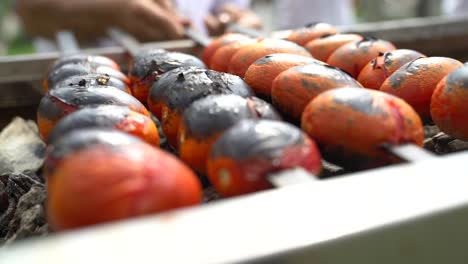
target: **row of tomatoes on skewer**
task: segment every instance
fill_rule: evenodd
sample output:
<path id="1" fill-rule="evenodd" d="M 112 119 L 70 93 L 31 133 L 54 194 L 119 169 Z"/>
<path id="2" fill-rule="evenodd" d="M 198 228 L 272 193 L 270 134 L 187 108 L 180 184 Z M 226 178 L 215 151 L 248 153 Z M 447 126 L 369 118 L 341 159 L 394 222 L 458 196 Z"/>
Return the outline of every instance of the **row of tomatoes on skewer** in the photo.
<path id="1" fill-rule="evenodd" d="M 206 173 L 218 192 L 226 196 L 245 193 L 272 187 L 266 179 L 269 172 L 300 166 L 317 175 L 321 170 L 320 155 L 311 138 L 317 141 L 325 158 L 342 165 L 359 168 L 384 164 L 393 159 L 379 146 L 384 143 L 396 144 L 409 142 L 422 145 L 423 135 L 421 120 L 412 108 L 401 99 L 379 92 L 365 89 L 346 73 L 338 68 L 312 58 L 304 48 L 287 41 L 270 39 L 252 40 L 242 35 L 228 35 L 215 40 L 205 51 L 204 62 L 216 69 L 233 72 L 245 78 L 246 83 L 237 76 L 204 69 L 202 62 L 190 55 L 160 51 L 147 51 L 134 58 L 128 77 L 118 72 L 118 66 L 111 61 L 101 57 L 79 56 L 60 59 L 49 73 L 45 86 L 49 91 L 42 101 L 38 111 L 38 122 L 42 137 L 50 143 L 46 168 L 49 190 L 49 216 L 52 224 L 57 230 L 165 210 L 198 203 L 201 198 L 200 186 L 193 172 L 171 156 L 133 138 L 109 131 L 81 131 L 76 128 L 111 127 L 138 136 L 150 144 L 158 145 L 160 138 L 145 106 L 128 93 L 143 101 L 161 122 L 164 133 L 183 161 L 201 173 Z M 345 61 L 365 66 L 371 60 L 382 52 L 394 49 L 391 44 L 375 45 L 383 41 L 359 39 L 349 43 L 359 51 L 351 51 L 358 57 Z M 260 119 L 280 120 L 279 116 L 269 103 L 253 96 L 252 89 L 263 98 L 271 99 L 280 111 L 294 120 L 302 119 L 302 127 L 309 137 L 294 126 L 278 121 L 269 121 Z M 320 37 L 318 26 L 306 29 L 298 36 L 317 35 L 317 41 L 338 36 Z M 215 61 L 222 61 L 223 70 L 212 65 Z M 403 51 L 415 57 L 415 51 Z M 401 59 L 392 59 L 402 65 Z M 96 106 L 105 104 L 118 106 Z"/>

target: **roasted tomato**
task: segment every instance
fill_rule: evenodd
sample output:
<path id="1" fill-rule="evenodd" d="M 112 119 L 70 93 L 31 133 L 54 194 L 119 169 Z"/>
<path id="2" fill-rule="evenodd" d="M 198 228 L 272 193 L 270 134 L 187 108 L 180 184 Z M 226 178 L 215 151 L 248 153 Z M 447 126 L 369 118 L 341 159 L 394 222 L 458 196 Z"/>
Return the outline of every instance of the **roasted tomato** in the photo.
<path id="1" fill-rule="evenodd" d="M 196 101 L 184 111 L 178 136 L 179 142 L 179 154 L 182 160 L 201 173 L 206 173 L 206 164 L 213 142 L 227 129 L 238 122 L 243 119 L 266 118 L 280 119 L 279 115 L 273 109 L 269 104 L 257 98 L 243 98 L 237 95 L 214 95 Z"/>
<path id="2" fill-rule="evenodd" d="M 196 176 L 188 167 L 171 155 L 142 142 L 131 144 L 123 145 L 115 145 L 92 143 L 84 148 L 67 155 L 49 178 L 52 180 L 48 182 L 48 221 L 54 230 L 65 230 L 144 215 L 163 212 L 177 208 L 196 205 L 201 202 L 202 194 L 201 187 Z"/>
<path id="3" fill-rule="evenodd" d="M 131 95 L 131 91 L 128 85 L 124 82 L 116 78 L 109 76 L 105 74 L 86 74 L 88 75 L 76 76 L 72 76 L 67 78 L 60 82 L 54 87 L 50 88 L 52 89 L 68 87 L 82 87 L 84 88 L 101 86 L 109 87 L 113 87 L 123 91 Z"/>
<path id="4" fill-rule="evenodd" d="M 313 57 L 319 60 L 326 62 L 331 54 L 337 49 L 342 46 L 348 43 L 353 42 L 359 41 L 363 39 L 363 36 L 356 34 L 335 34 L 333 35 L 326 35 L 317 39 L 312 40 L 305 45 L 305 48 L 311 53 Z"/>
<path id="5" fill-rule="evenodd" d="M 298 128 L 283 122 L 264 120 L 243 120 L 225 132 L 214 144 L 207 165 L 209 179 L 217 191 L 224 196 L 233 196 L 268 189 L 272 187 L 268 179 L 268 174 L 291 168 L 301 167 L 317 176 L 321 170 L 321 156 L 314 142 Z"/>
<path id="6" fill-rule="evenodd" d="M 454 59 L 443 57 L 430 57 L 428 58 L 419 58 L 408 63 L 401 67 L 385 80 L 380 89 L 381 91 L 389 93 L 399 97 L 403 99 L 412 106 L 424 121 L 431 120 L 430 110 L 431 97 L 438 83 L 448 74 L 463 65 L 462 63 Z"/>
<path id="7" fill-rule="evenodd" d="M 338 68 L 332 66 L 319 64 L 311 64 L 307 65 L 294 67 L 279 74 L 273 82 L 271 95 L 273 103 L 282 113 L 295 120 L 299 120 L 306 105 L 314 98 L 321 93 L 327 90 L 343 87 L 360 87 L 361 85 L 347 74 Z"/>
<path id="8" fill-rule="evenodd" d="M 202 57 L 203 62 L 208 66 L 211 65 L 212 58 L 216 51 L 220 48 L 226 45 L 243 40 L 249 39 L 249 37 L 245 35 L 236 33 L 227 33 L 215 39 L 204 49 Z"/>
<path id="9" fill-rule="evenodd" d="M 61 164 L 62 160 L 71 154 L 86 148 L 92 145 L 96 144 L 114 146 L 120 145 L 124 146 L 143 142 L 138 138 L 114 129 L 92 128 L 87 128 L 85 129 L 76 130 L 59 136 L 53 138 L 55 139 L 48 141 L 52 144 L 47 145 L 46 158 L 44 164 L 44 173 L 48 182 L 54 179 L 48 177 L 53 174 L 56 168 Z"/>
<path id="10" fill-rule="evenodd" d="M 83 76 L 93 74 L 106 75 L 122 81 L 128 86 L 130 85 L 130 80 L 121 72 L 113 68 L 91 64 L 81 63 L 74 64 L 65 64 L 53 70 L 44 81 L 43 86 L 45 93 L 50 89 L 54 89 L 59 83 L 68 78 L 74 76 Z"/>
<path id="11" fill-rule="evenodd" d="M 56 70 L 64 65 L 69 64 L 88 64 L 96 67 L 101 66 L 109 67 L 119 71 L 121 70 L 119 66 L 116 62 L 109 58 L 102 56 L 91 55 L 81 54 L 77 54 L 73 55 L 67 56 L 62 57 L 54 62 L 51 66 L 48 71 L 49 73 Z"/>
<path id="12" fill-rule="evenodd" d="M 157 128 L 153 121 L 149 117 L 131 110 L 127 107 L 110 105 L 103 105 L 95 107 L 84 108 L 70 114 L 62 119 L 55 127 L 52 131 L 48 139 L 49 143 L 52 143 L 62 136 L 75 130 L 91 128 L 99 128 L 116 129 L 121 131 L 138 137 L 147 142 L 156 146 L 159 146 L 159 136 Z"/>
<path id="13" fill-rule="evenodd" d="M 251 88 L 239 77 L 229 74 L 203 69 L 191 67 L 185 67 L 173 70 L 162 76 L 159 81 L 152 86 L 148 100 L 148 104 L 152 113 L 161 120 L 163 130 L 171 146 L 177 149 L 177 135 L 179 128 L 182 113 L 191 103 L 208 95 L 221 94 L 236 94 L 245 97 L 253 95 Z"/>
<path id="14" fill-rule="evenodd" d="M 338 67 L 349 73 L 353 78 L 357 78 L 360 72 L 365 66 L 368 63 L 373 59 L 383 53 L 394 50 L 395 46 L 391 43 L 387 41 L 378 39 L 369 38 L 365 38 L 364 40 L 352 42 L 344 45 L 335 50 L 329 57 L 327 61 L 328 64 Z"/>
<path id="15" fill-rule="evenodd" d="M 279 54 L 272 54 L 261 58 L 254 62 L 248 69 L 245 75 L 244 79 L 252 88 L 256 94 L 261 96 L 270 97 L 272 84 L 275 78 L 282 72 L 292 67 L 314 63 L 318 63 L 322 64 L 322 62 L 309 57 L 293 54 L 277 53 Z"/>
<path id="16" fill-rule="evenodd" d="M 410 143 L 422 146 L 424 137 L 422 123 L 416 112 L 404 101 L 391 95 L 369 89 L 349 88 L 339 88 L 322 93 L 308 104 L 302 116 L 302 127 L 310 137 L 316 140 L 320 147 L 325 159 L 352 170 L 374 167 L 396 161 L 393 155 L 389 155 L 381 146 L 385 144 L 398 145 L 396 144 Z"/>
<path id="17" fill-rule="evenodd" d="M 295 30 L 292 31 L 287 38 L 287 40 L 294 42 L 302 46 L 306 45 L 308 42 L 326 35 L 335 34 L 337 33 L 337 29 L 331 25 L 326 23 L 313 23 L 306 27 Z"/>
<path id="18" fill-rule="evenodd" d="M 245 73 L 250 65 L 254 63 L 257 60 L 267 55 L 278 53 L 285 53 L 301 55 L 307 57 L 311 57 L 310 53 L 302 47 L 292 42 L 278 39 L 258 39 L 258 41 L 252 44 L 245 46 L 236 52 L 231 58 L 229 64 L 229 68 L 228 72 L 239 76 L 244 77 Z"/>
<path id="19" fill-rule="evenodd" d="M 392 51 L 381 54 L 366 65 L 361 71 L 358 77 L 358 80 L 364 87 L 372 89 L 379 90 L 382 84 L 386 79 L 403 65 L 416 59 L 426 57 L 426 56 L 416 51 L 407 49 L 398 49 Z"/>
<path id="20" fill-rule="evenodd" d="M 439 83 L 432 96 L 431 105 L 431 112 L 432 118 L 436 125 L 444 132 L 449 135 L 462 140 L 468 141 L 468 78 L 468 66 L 466 63 L 464 66 L 457 69 L 451 73 Z"/>
<path id="21" fill-rule="evenodd" d="M 212 70 L 214 70 L 222 72 L 228 72 L 229 64 L 230 61 L 233 55 L 242 48 L 246 46 L 254 43 L 258 41 L 255 39 L 244 39 L 246 40 L 242 40 L 234 42 L 219 48 L 214 54 L 211 59 L 211 64 L 209 65 Z"/>
<path id="22" fill-rule="evenodd" d="M 117 105 L 126 106 L 134 111 L 149 117 L 149 113 L 145 107 L 137 100 L 132 96 L 116 88 L 103 86 L 103 88 L 89 87 L 90 88 L 72 87 L 62 88 L 50 90 L 42 99 L 39 105 L 37 115 L 37 120 L 40 134 L 43 140 L 47 141 L 50 132 L 61 118 L 81 108 L 85 107 L 103 105 Z"/>
<path id="23" fill-rule="evenodd" d="M 129 74 L 130 79 L 133 85 L 132 90 L 134 96 L 142 102 L 147 102 L 149 91 L 151 87 L 161 76 L 163 74 L 169 71 L 180 67 L 191 66 L 202 68 L 205 68 L 204 63 L 194 56 L 177 52 L 170 52 L 158 49 L 159 50 L 154 50 L 144 51 L 133 59 L 133 63 L 130 65 Z"/>

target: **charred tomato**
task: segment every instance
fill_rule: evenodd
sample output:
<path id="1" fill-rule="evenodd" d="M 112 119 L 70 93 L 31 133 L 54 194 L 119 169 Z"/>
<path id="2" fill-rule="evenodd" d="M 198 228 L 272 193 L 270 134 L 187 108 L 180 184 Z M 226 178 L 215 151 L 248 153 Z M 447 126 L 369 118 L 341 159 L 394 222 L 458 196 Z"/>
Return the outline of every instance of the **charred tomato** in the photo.
<path id="1" fill-rule="evenodd" d="M 48 221 L 54 230 L 67 230 L 112 221 L 167 211 L 173 209 L 196 205 L 201 202 L 202 194 L 201 187 L 196 176 L 188 167 L 171 155 L 161 150 L 142 142 L 137 142 L 125 145 L 91 144 L 85 148 L 72 152 L 64 158 L 51 176 L 52 180 L 48 182 Z"/>
<path id="2" fill-rule="evenodd" d="M 211 65 L 212 60 L 213 56 L 218 49 L 222 47 L 230 44 L 236 42 L 244 40 L 249 39 L 249 37 L 245 35 L 237 33 L 227 33 L 215 39 L 204 49 L 202 57 L 203 62 L 208 66 Z"/>
<path id="3" fill-rule="evenodd" d="M 283 122 L 266 120 L 243 120 L 229 129 L 214 143 L 207 165 L 209 179 L 219 194 L 226 196 L 234 196 L 273 188 L 267 178 L 268 174 L 297 167 L 301 167 L 317 176 L 321 170 L 321 156 L 314 142 L 298 128 Z"/>
<path id="4" fill-rule="evenodd" d="M 194 56 L 177 52 L 170 52 L 165 50 L 158 49 L 154 50 L 150 50 L 144 51 L 134 58 L 133 62 L 130 66 L 129 73 L 129 77 L 133 85 L 132 90 L 134 96 L 142 102 L 146 102 L 148 99 L 149 90 L 154 83 L 159 80 L 162 74 L 174 69 L 181 67 L 192 66 L 201 68 L 205 68 L 204 63 Z"/>
<path id="5" fill-rule="evenodd" d="M 124 82 L 114 77 L 111 77 L 105 74 L 88 74 L 86 75 L 70 76 L 57 84 L 56 86 L 51 88 L 52 89 L 68 87 L 81 87 L 85 88 L 92 87 L 113 87 L 123 91 L 131 95 L 131 91 L 128 85 Z"/>
<path id="6" fill-rule="evenodd" d="M 278 39 L 271 39 L 268 38 L 264 39 L 258 39 L 258 41 L 252 44 L 245 46 L 237 51 L 231 58 L 229 65 L 228 72 L 244 78 L 245 73 L 250 65 L 252 64 L 257 60 L 267 55 L 278 53 L 285 53 L 301 55 L 307 57 L 311 57 L 310 53 L 302 47 L 292 42 Z"/>
<path id="7" fill-rule="evenodd" d="M 398 49 L 396 50 L 390 51 L 380 55 L 367 64 L 361 71 L 357 79 L 364 87 L 372 89 L 379 90 L 382 84 L 386 79 L 403 65 L 416 59 L 426 57 L 426 56 L 416 51 L 407 49 Z"/>
<path id="8" fill-rule="evenodd" d="M 328 64 L 338 67 L 350 74 L 353 78 L 357 78 L 360 72 L 365 66 L 368 63 L 373 59 L 383 53 L 394 50 L 396 49 L 394 45 L 387 41 L 378 39 L 370 38 L 366 38 L 359 41 L 352 42 L 344 45 L 335 50 L 329 57 L 327 61 Z"/>
<path id="9" fill-rule="evenodd" d="M 231 94 L 229 95 L 214 95 L 198 100 L 185 110 L 182 118 L 178 138 L 179 154 L 182 159 L 193 168 L 201 173 L 205 173 L 207 159 L 214 141 L 227 129 L 243 119 L 256 119 L 260 118 L 281 119 L 272 106 L 260 99 L 254 97 L 250 98 L 244 98 L 237 95 Z"/>
<path id="10" fill-rule="evenodd" d="M 96 88 L 94 87 L 83 88 L 79 87 L 68 87 L 66 88 L 54 89 L 49 91 L 41 100 L 37 113 L 37 120 L 40 134 L 43 140 L 47 141 L 50 132 L 63 117 L 81 108 L 92 106 L 105 105 L 115 105 L 126 106 L 134 111 L 149 117 L 149 113 L 145 107 L 137 100 L 132 96 L 113 87 Z"/>
<path id="11" fill-rule="evenodd" d="M 462 140 L 468 141 L 468 125 L 467 121 L 468 109 L 468 66 L 466 63 L 464 66 L 457 69 L 451 73 L 439 83 L 432 96 L 431 105 L 431 116 L 436 125 L 444 132 L 449 135 Z"/>
<path id="12" fill-rule="evenodd" d="M 151 111 L 161 122 L 163 130 L 171 146 L 177 149 L 177 135 L 183 111 L 193 102 L 209 95 L 220 94 L 236 94 L 245 97 L 254 95 L 251 89 L 240 77 L 229 74 L 192 67 L 185 67 L 173 70 L 163 75 L 158 82 L 152 86 L 148 100 L 148 104 Z"/>
<path id="13" fill-rule="evenodd" d="M 83 108 L 64 117 L 55 127 L 52 131 L 48 139 L 49 143 L 52 143 L 64 135 L 73 131 L 82 129 L 97 128 L 116 129 L 140 138 L 148 143 L 159 147 L 159 136 L 157 128 L 153 121 L 148 117 L 142 114 L 135 112 L 124 106 L 106 105 L 102 105 L 102 106 Z"/>
<path id="14" fill-rule="evenodd" d="M 85 61 L 86 62 L 74 63 L 57 64 L 61 66 L 58 67 L 53 67 L 51 71 L 47 75 L 43 82 L 43 88 L 45 92 L 54 87 L 60 82 L 70 77 L 75 76 L 82 76 L 90 74 L 95 74 L 106 75 L 120 80 L 129 86 L 131 81 L 123 73 L 116 69 L 108 66 L 92 63 Z"/>
<path id="15" fill-rule="evenodd" d="M 464 65 L 457 60 L 444 57 L 429 57 L 427 58 L 420 58 L 412 61 L 401 67 L 385 80 L 380 89 L 382 91 L 400 97 L 412 106 L 424 121 L 431 120 L 430 109 L 431 97 L 436 87 L 441 80 L 451 72 Z"/>
<path id="16" fill-rule="evenodd" d="M 333 35 L 326 35 L 317 39 L 312 40 L 305 45 L 305 48 L 311 53 L 313 57 L 319 60 L 326 62 L 331 54 L 337 49 L 342 46 L 348 43 L 362 40 L 363 36 L 356 34 L 335 34 Z"/>
<path id="17" fill-rule="evenodd" d="M 259 59 L 249 66 L 244 78 L 246 82 L 250 85 L 256 94 L 267 97 L 271 97 L 271 89 L 274 79 L 282 72 L 292 67 L 302 65 L 317 63 L 321 64 L 323 63 L 312 58 L 294 54 L 279 53 L 268 55 Z"/>
<path id="18" fill-rule="evenodd" d="M 392 95 L 368 89 L 350 88 L 341 88 L 328 91 L 319 95 L 307 105 L 302 116 L 302 128 L 310 137 L 316 140 L 325 159 L 351 170 L 362 169 L 383 165 L 397 161 L 382 148 L 383 143 L 395 145 L 399 144 L 410 143 L 422 146 L 424 137 L 422 123 L 418 115 L 406 102 Z"/>
<path id="19" fill-rule="evenodd" d="M 306 105 L 314 98 L 321 93 L 327 90 L 343 87 L 360 87 L 360 84 L 346 73 L 338 68 L 332 66 L 320 64 L 310 64 L 308 65 L 293 67 L 279 74 L 272 83 L 272 99 L 273 103 L 281 112 L 295 120 L 299 120 Z"/>
<path id="20" fill-rule="evenodd" d="M 242 48 L 248 45 L 255 43 L 258 40 L 252 39 L 247 39 L 243 40 L 237 41 L 236 42 L 226 45 L 217 49 L 213 56 L 212 57 L 210 67 L 213 71 L 214 70 L 222 72 L 228 72 L 229 68 L 229 63 L 233 55 Z"/>
<path id="21" fill-rule="evenodd" d="M 306 45 L 308 42 L 326 35 L 335 34 L 337 33 L 337 29 L 331 25 L 326 23 L 314 23 L 307 26 L 293 31 L 288 35 L 287 40 L 294 42 L 302 46 Z"/>

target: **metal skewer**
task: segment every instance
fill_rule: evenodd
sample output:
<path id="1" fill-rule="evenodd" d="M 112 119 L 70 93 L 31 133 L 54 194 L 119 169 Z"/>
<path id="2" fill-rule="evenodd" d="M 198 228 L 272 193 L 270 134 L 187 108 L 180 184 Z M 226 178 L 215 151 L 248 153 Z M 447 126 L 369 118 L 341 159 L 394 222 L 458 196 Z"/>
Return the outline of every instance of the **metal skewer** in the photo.
<path id="1" fill-rule="evenodd" d="M 60 31 L 56 33 L 56 39 L 59 49 L 62 53 L 64 55 L 69 55 L 78 53 L 80 50 L 78 43 L 73 33 L 70 31 L 64 30 L 66 31 Z"/>
<path id="2" fill-rule="evenodd" d="M 209 45 L 211 41 L 209 38 L 202 34 L 193 30 L 189 28 L 186 28 L 184 32 L 185 36 L 193 40 L 194 42 L 203 47 L 205 47 Z"/>
<path id="3" fill-rule="evenodd" d="M 108 34 L 110 35 L 112 39 L 119 43 L 122 46 L 129 52 L 132 57 L 136 56 L 141 50 L 141 46 L 139 42 L 134 38 L 128 34 L 116 28 L 112 28 L 108 30 Z"/>
<path id="4" fill-rule="evenodd" d="M 406 161 L 414 163 L 436 157 L 437 156 L 428 151 L 423 148 L 413 144 L 394 145 L 386 144 L 382 146 L 384 147 L 383 148 L 392 154 Z"/>

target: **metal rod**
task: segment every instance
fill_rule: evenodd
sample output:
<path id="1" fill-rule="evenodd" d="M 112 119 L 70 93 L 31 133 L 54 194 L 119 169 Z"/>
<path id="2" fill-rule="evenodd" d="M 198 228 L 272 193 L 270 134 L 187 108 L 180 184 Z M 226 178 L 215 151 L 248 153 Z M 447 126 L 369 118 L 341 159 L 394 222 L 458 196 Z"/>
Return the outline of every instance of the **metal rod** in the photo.
<path id="1" fill-rule="evenodd" d="M 184 32 L 185 36 L 189 38 L 195 42 L 199 45 L 203 47 L 204 47 L 208 46 L 211 42 L 211 40 L 207 37 L 206 36 L 189 28 L 186 28 Z"/>
<path id="2" fill-rule="evenodd" d="M 284 170 L 274 173 L 268 175 L 268 180 L 273 186 L 277 188 L 281 188 L 293 185 L 300 184 L 308 183 L 318 181 L 318 178 L 313 175 L 309 172 L 306 171 L 302 168 L 296 167 L 296 168 Z"/>
<path id="3" fill-rule="evenodd" d="M 241 26 L 239 24 L 235 23 L 229 23 L 227 27 L 227 31 L 232 32 L 240 33 L 246 35 L 256 38 L 261 38 L 268 37 L 264 34 L 254 29 Z"/>
<path id="4" fill-rule="evenodd" d="M 414 162 L 418 162 L 436 157 L 437 156 L 421 147 L 417 146 L 413 144 L 395 145 L 386 144 L 382 146 L 388 151 L 394 155 L 406 161 L 416 163 Z"/>
<path id="5" fill-rule="evenodd" d="M 62 53 L 62 54 L 66 55 L 78 53 L 80 50 L 78 43 L 74 35 L 71 31 L 66 30 L 64 31 L 60 31 L 56 33 L 56 39 L 59 49 Z"/>
<path id="6" fill-rule="evenodd" d="M 111 37 L 113 39 L 126 49 L 130 54 L 130 55 L 135 56 L 140 52 L 141 48 L 141 44 L 134 38 L 128 34 L 116 28 L 112 28 L 108 30 L 108 33 Z"/>

